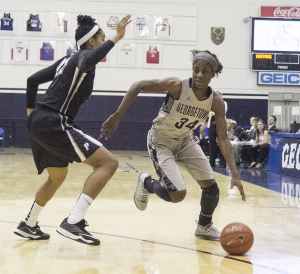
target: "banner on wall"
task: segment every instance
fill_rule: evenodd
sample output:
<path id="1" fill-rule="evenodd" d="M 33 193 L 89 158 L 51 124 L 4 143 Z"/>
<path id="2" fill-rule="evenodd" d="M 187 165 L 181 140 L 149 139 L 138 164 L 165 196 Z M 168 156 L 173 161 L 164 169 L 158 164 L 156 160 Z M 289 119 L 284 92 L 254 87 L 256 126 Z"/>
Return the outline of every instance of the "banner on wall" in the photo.
<path id="1" fill-rule="evenodd" d="M 300 84 L 300 73 L 294 72 L 289 73 L 287 72 L 258 72 L 258 76 L 257 83 L 259 85 L 282 85 L 295 86 L 299 86 Z"/>
<path id="2" fill-rule="evenodd" d="M 282 158 L 280 170 L 282 173 L 286 173 L 292 175 L 300 176 L 300 138 L 285 138 L 283 139 Z"/>
<path id="3" fill-rule="evenodd" d="M 300 7 L 274 6 L 261 6 L 261 17 L 270 17 L 289 18 L 300 18 Z"/>

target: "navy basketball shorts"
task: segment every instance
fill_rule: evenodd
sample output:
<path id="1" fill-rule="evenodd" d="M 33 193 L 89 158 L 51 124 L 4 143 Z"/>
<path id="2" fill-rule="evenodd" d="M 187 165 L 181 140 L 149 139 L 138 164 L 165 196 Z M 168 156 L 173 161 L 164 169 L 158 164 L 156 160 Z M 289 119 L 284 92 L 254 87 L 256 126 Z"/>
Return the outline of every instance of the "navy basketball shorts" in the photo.
<path id="1" fill-rule="evenodd" d="M 147 140 L 149 153 L 157 173 L 160 178 L 160 183 L 168 192 L 172 192 L 186 190 L 186 183 L 179 169 L 178 165 L 185 169 L 190 173 L 194 180 L 205 180 L 214 179 L 213 171 L 204 153 L 198 144 L 199 140 L 192 133 L 188 136 L 184 138 L 173 138 L 167 137 L 152 128 L 148 133 L 148 137 Z"/>
<path id="2" fill-rule="evenodd" d="M 74 161 L 81 162 L 85 160 L 98 150 L 103 145 L 99 141 L 88 135 L 78 128 L 78 126 L 71 120 L 57 113 L 42 109 L 36 109 L 30 114 L 28 121 L 28 132 L 34 159 L 39 174 L 41 174 L 45 168 L 52 167 L 66 167 Z"/>

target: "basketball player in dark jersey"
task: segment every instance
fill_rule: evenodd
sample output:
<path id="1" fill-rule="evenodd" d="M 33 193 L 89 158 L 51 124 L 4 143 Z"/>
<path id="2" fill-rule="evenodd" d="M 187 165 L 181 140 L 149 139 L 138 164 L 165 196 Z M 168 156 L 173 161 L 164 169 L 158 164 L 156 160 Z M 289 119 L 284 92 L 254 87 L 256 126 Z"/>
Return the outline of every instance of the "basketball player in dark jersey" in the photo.
<path id="1" fill-rule="evenodd" d="M 86 180 L 82 192 L 69 217 L 65 219 L 57 229 L 58 233 L 73 240 L 90 245 L 99 245 L 100 241 L 85 230 L 87 223 L 84 219 L 86 211 L 118 168 L 118 160 L 98 141 L 81 131 L 73 121 L 80 107 L 92 94 L 96 64 L 103 59 L 119 40 L 124 37 L 126 27 L 130 22 L 130 15 L 123 18 L 118 24 L 115 36 L 110 40 L 105 41 L 105 34 L 90 16 L 79 15 L 77 19 L 79 26 L 76 30 L 75 38 L 80 50 L 61 59 L 51 66 L 36 73 L 28 78 L 26 95 L 28 119 L 28 131 L 35 163 L 40 175 L 46 168 L 49 175 L 47 180 L 36 193 L 35 200 L 25 220 L 20 222 L 14 233 L 22 237 L 38 240 L 50 239 L 49 234 L 42 232 L 37 222 L 40 212 L 64 181 L 68 172 L 68 164 L 74 161 L 84 163 L 93 167 L 94 171 Z M 39 84 L 52 81 L 41 103 L 35 103 Z"/>
<path id="2" fill-rule="evenodd" d="M 146 210 L 149 194 L 154 193 L 164 201 L 176 203 L 182 201 L 186 195 L 186 184 L 177 164 L 185 168 L 202 189 L 201 210 L 195 233 L 196 238 L 211 240 L 220 240 L 220 231 L 212 225 L 212 216 L 219 200 L 219 189 L 214 177 L 213 171 L 192 130 L 204 123 L 210 112 L 214 110 L 220 148 L 232 172 L 231 187 L 237 186 L 244 201 L 245 196 L 236 166 L 232 147 L 227 135 L 227 124 L 225 118 L 225 105 L 223 100 L 209 85 L 212 78 L 221 73 L 223 67 L 216 56 L 208 51 L 201 51 L 193 50 L 193 73 L 192 78 L 180 79 L 176 77 L 172 78 L 138 81 L 130 87 L 116 112 L 108 118 L 101 129 L 102 137 L 109 138 L 116 129 L 127 109 L 140 92 L 159 92 L 168 91 L 165 101 L 153 123 L 147 137 L 148 150 L 159 178 L 158 180 L 153 179 L 148 172 L 141 172 L 138 177 L 134 200 L 135 204 L 139 210 Z"/>

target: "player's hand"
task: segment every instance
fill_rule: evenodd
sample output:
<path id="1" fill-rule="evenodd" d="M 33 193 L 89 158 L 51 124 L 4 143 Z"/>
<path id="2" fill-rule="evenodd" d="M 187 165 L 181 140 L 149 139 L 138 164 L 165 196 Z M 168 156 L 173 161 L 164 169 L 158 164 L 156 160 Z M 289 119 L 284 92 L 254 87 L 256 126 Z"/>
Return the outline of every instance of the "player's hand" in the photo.
<path id="1" fill-rule="evenodd" d="M 117 26 L 116 34 L 121 40 L 124 36 L 125 34 L 126 26 L 133 20 L 130 20 L 131 16 L 132 15 L 128 15 L 124 17 L 120 20 L 120 21 Z"/>
<path id="2" fill-rule="evenodd" d="M 245 192 L 244 194 L 243 186 L 238 175 L 237 176 L 233 176 L 231 180 L 231 185 L 230 189 L 231 189 L 235 186 L 237 187 L 240 192 L 243 201 L 246 201 Z"/>
<path id="3" fill-rule="evenodd" d="M 122 118 L 115 113 L 109 117 L 102 125 L 102 127 L 100 131 L 100 138 L 105 138 L 105 140 L 109 139 L 114 132 L 118 127 L 119 123 L 121 119 Z"/>

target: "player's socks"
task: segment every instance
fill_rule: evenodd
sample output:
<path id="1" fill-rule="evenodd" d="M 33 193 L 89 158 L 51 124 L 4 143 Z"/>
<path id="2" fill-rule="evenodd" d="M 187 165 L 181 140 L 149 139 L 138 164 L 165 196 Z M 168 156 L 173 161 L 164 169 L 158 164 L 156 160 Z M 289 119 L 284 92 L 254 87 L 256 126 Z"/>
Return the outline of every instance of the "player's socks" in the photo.
<path id="1" fill-rule="evenodd" d="M 92 204 L 93 200 L 92 198 L 87 195 L 83 193 L 82 192 L 76 203 L 70 215 L 67 220 L 68 223 L 71 224 L 76 224 L 82 220 L 83 219 L 84 219 L 86 213 L 90 205 Z"/>
<path id="2" fill-rule="evenodd" d="M 203 216 L 201 213 L 199 216 L 199 220 L 198 224 L 202 225 L 203 226 L 207 225 L 207 224 L 211 223 L 212 219 L 212 216 L 210 217 Z"/>
<path id="3" fill-rule="evenodd" d="M 159 181 L 154 179 L 150 177 L 146 179 L 144 184 L 146 189 L 150 192 L 148 193 L 154 193 L 159 197 L 164 200 L 168 202 L 172 202 L 172 201 L 169 195 L 167 190 L 160 185 Z"/>
<path id="4" fill-rule="evenodd" d="M 31 227 L 35 227 L 40 213 L 44 207 L 40 206 L 34 201 L 30 210 L 26 218 L 25 217 L 25 222 L 27 226 Z"/>

